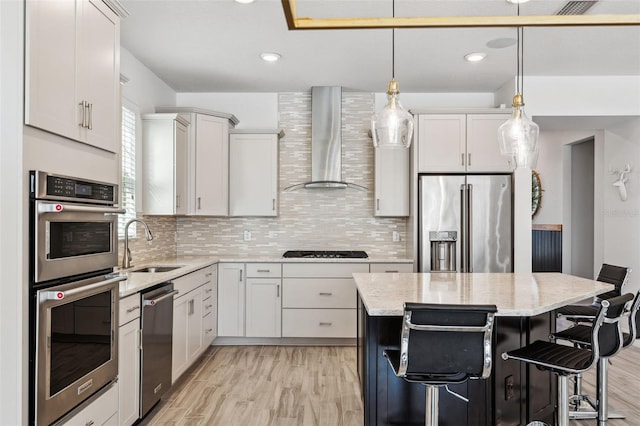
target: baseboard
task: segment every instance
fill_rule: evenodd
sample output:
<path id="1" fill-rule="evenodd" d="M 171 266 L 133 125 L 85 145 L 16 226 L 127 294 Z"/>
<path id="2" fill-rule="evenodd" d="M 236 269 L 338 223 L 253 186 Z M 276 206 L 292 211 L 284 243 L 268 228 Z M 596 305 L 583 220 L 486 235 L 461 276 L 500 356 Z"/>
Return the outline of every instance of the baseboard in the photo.
<path id="1" fill-rule="evenodd" d="M 218 337 L 213 341 L 212 346 L 241 345 L 272 345 L 295 346 L 356 346 L 356 338 L 259 338 L 237 337 Z"/>

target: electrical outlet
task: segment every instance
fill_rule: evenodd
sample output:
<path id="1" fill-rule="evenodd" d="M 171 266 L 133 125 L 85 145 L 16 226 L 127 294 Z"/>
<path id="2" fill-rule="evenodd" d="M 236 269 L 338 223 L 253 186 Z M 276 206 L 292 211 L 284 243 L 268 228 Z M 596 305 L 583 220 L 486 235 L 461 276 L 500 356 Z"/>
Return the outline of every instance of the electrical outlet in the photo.
<path id="1" fill-rule="evenodd" d="M 393 242 L 399 242 L 400 240 L 400 235 L 398 231 L 393 231 L 392 234 L 392 238 Z"/>
<path id="2" fill-rule="evenodd" d="M 508 400 L 514 397 L 514 380 L 512 375 L 510 375 L 505 378 L 505 400 Z"/>
<path id="3" fill-rule="evenodd" d="M 243 240 L 246 241 L 250 241 L 252 240 L 252 236 L 250 231 L 244 231 L 243 236 Z"/>

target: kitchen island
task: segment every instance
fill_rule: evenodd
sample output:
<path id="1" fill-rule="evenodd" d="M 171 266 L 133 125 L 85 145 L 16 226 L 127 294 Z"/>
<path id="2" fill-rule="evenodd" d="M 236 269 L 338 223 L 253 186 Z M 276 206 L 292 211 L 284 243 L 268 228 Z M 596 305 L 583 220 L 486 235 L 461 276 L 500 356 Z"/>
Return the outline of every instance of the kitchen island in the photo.
<path id="1" fill-rule="evenodd" d="M 449 388 L 470 399 L 468 404 L 440 389 L 440 425 L 520 425 L 535 420 L 544 420 L 552 424 L 556 395 L 555 376 L 512 360 L 504 361 L 499 357 L 502 352 L 517 348 L 536 340 L 547 340 L 549 333 L 555 330 L 554 310 L 565 305 L 579 302 L 612 289 L 610 284 L 558 273 L 522 273 L 518 274 L 486 273 L 423 273 L 371 274 L 355 273 L 354 277 L 358 293 L 358 368 L 364 404 L 364 425 L 424 424 L 425 396 L 424 386 L 408 383 L 394 375 L 382 354 L 385 348 L 399 348 L 404 302 L 452 304 L 495 304 L 498 310 L 493 337 L 493 363 L 491 377 L 485 380 L 472 380 Z"/>

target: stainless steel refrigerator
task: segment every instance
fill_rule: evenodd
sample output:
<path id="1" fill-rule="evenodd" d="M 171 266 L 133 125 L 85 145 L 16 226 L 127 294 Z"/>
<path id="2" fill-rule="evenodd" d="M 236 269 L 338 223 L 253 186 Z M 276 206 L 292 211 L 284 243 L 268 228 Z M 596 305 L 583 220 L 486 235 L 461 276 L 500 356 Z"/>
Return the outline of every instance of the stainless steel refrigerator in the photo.
<path id="1" fill-rule="evenodd" d="M 421 272 L 444 272 L 448 271 L 467 272 L 513 272 L 512 174 L 478 175 L 446 174 L 448 175 L 419 175 L 419 267 Z"/>

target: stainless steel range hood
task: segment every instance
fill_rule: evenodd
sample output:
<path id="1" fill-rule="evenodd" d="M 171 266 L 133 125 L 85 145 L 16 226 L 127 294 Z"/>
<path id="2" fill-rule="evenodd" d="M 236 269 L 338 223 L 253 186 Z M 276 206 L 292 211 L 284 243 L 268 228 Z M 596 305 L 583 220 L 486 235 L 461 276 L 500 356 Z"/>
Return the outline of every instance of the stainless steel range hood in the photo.
<path id="1" fill-rule="evenodd" d="M 312 131 L 311 144 L 312 150 L 311 181 L 294 185 L 284 189 L 285 193 L 303 188 L 310 189 L 341 189 L 350 188 L 362 191 L 367 191 L 366 187 L 342 181 L 341 172 L 341 87 L 327 86 L 313 86 L 312 91 Z"/>

